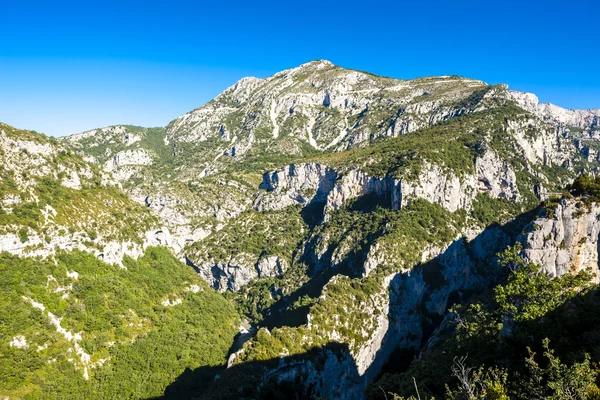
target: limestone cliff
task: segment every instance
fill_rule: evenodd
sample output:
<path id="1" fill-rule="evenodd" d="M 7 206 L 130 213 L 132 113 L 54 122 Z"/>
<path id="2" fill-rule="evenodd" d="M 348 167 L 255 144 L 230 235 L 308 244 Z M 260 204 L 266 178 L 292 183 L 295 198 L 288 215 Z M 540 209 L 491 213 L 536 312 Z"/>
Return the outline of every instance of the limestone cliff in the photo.
<path id="1" fill-rule="evenodd" d="M 597 283 L 600 275 L 598 260 L 598 241 L 600 233 L 600 208 L 596 203 L 586 204 L 580 199 L 563 199 L 556 205 L 544 210 L 545 214 L 531 223 L 526 229 L 526 233 L 522 234 L 519 240 L 523 247 L 522 253 L 525 259 L 541 266 L 543 272 L 552 276 L 560 276 L 568 273 L 574 274 L 582 270 L 590 270 Z"/>

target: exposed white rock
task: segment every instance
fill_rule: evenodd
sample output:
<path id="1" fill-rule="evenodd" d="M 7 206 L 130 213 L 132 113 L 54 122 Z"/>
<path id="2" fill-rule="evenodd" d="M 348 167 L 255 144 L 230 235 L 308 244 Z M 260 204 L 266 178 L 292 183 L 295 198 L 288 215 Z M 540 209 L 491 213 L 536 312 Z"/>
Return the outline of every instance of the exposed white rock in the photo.
<path id="1" fill-rule="evenodd" d="M 102 245 L 102 251 L 98 250 L 96 246 L 89 246 L 87 233 L 76 232 L 72 235 L 60 234 L 60 229 L 54 230 L 48 241 L 35 231 L 30 230 L 26 241 L 22 242 L 20 237 L 14 233 L 0 235 L 0 252 L 5 251 L 15 255 L 31 257 L 39 256 L 45 258 L 54 254 L 60 249 L 69 251 L 80 250 L 89 252 L 108 263 L 122 266 L 122 260 L 125 255 L 136 259 L 143 255 L 146 248 L 150 246 L 164 246 L 178 253 L 181 249 L 173 239 L 166 227 L 150 229 L 143 235 L 144 239 L 141 243 L 130 241 L 104 241 L 102 237 L 96 240 L 96 245 Z M 69 277 L 76 280 L 78 276 L 77 272 L 67 272 Z M 66 226 L 61 230 L 66 232 Z"/>
<path id="2" fill-rule="evenodd" d="M 69 271 L 67 270 L 66 274 L 68 278 L 75 279 L 73 280 L 78 280 L 79 276 L 79 274 L 75 271 Z"/>
<path id="3" fill-rule="evenodd" d="M 7 193 L 2 200 L 2 205 L 5 207 L 10 207 L 18 204 L 22 201 L 20 196 L 17 194 L 13 194 Z"/>
<path id="4" fill-rule="evenodd" d="M 519 201 L 520 196 L 516 182 L 516 175 L 507 162 L 501 159 L 493 152 L 488 150 L 475 160 L 475 174 L 459 176 L 439 165 L 424 161 L 417 181 L 405 178 L 373 177 L 355 168 L 340 172 L 319 163 L 293 164 L 281 169 L 264 174 L 260 188 L 266 191 L 257 196 L 253 206 L 259 211 L 264 210 L 282 209 L 293 204 L 325 203 L 325 220 L 328 212 L 337 210 L 349 201 L 362 195 L 373 194 L 389 198 L 393 209 L 402 209 L 413 199 L 421 198 L 440 205 L 450 211 L 461 209 L 469 210 L 477 193 L 486 191 L 490 197 Z"/>
<path id="5" fill-rule="evenodd" d="M 128 150 L 122 151 L 118 153 L 110 160 L 105 163 L 104 168 L 108 171 L 112 171 L 118 168 L 123 166 L 134 165 L 149 165 L 153 163 L 153 158 L 151 154 L 147 150 L 143 149 L 137 149 L 133 150 Z"/>
<path id="6" fill-rule="evenodd" d="M 83 369 L 83 376 L 87 381 L 89 378 L 89 368 L 97 366 L 90 362 L 91 356 L 83 349 L 79 343 L 82 339 L 81 333 L 74 333 L 63 328 L 61 324 L 61 319 L 57 317 L 51 312 L 46 312 L 43 304 L 36 302 L 32 299 L 24 296 L 22 298 L 30 303 L 33 307 L 41 310 L 49 320 L 52 325 L 54 325 L 56 332 L 62 335 L 67 341 L 71 342 L 72 346 L 69 350 L 72 351 L 74 350 Z"/>
<path id="7" fill-rule="evenodd" d="M 183 302 L 181 298 L 176 298 L 172 300 L 171 299 L 167 299 L 162 301 L 161 304 L 166 307 L 173 306 L 181 304 Z"/>
<path id="8" fill-rule="evenodd" d="M 508 98 L 514 101 L 520 106 L 530 112 L 541 117 L 547 121 L 559 125 L 559 124 L 581 128 L 589 128 L 593 126 L 597 126 L 600 122 L 600 109 L 578 110 L 567 109 L 548 103 L 541 103 L 535 94 L 515 91 L 507 90 Z"/>
<path id="9" fill-rule="evenodd" d="M 308 361 L 281 363 L 277 369 L 268 372 L 283 380 L 301 380 L 307 388 L 314 389 L 317 396 L 330 395 L 334 398 L 349 399 L 363 399 L 365 386 L 376 377 L 391 353 L 399 347 L 418 349 L 424 336 L 423 328 L 430 315 L 444 315 L 450 296 L 465 291 L 482 288 L 489 277 L 477 273 L 479 267 L 492 259 L 498 250 L 507 244 L 508 239 L 500 228 L 492 228 L 483 232 L 468 243 L 463 239 L 459 239 L 442 249 L 430 249 L 425 264 L 390 275 L 384 280 L 381 293 L 369 296 L 369 300 L 363 304 L 357 305 L 356 310 L 344 310 L 349 314 L 344 321 L 360 317 L 369 338 L 357 349 L 332 353 L 324 352 L 325 361 L 316 366 Z M 328 335 L 328 340 L 351 344 L 353 340 L 340 333 L 341 319 L 332 314 L 326 330 L 318 332 Z M 309 314 L 307 327 L 312 330 L 319 329 Z M 432 263 L 430 257 L 436 257 Z M 426 316 L 421 310 L 427 310 Z M 377 256 L 376 250 L 372 255 Z"/>
<path id="10" fill-rule="evenodd" d="M 401 208 L 409 203 L 411 199 L 421 198 L 440 205 L 450 211 L 455 211 L 459 209 L 469 210 L 471 207 L 471 203 L 476 194 L 475 188 L 476 177 L 472 175 L 460 178 L 452 172 L 448 172 L 438 165 L 425 162 L 422 168 L 418 181 L 413 181 L 407 180 L 402 182 L 401 187 Z"/>
<path id="11" fill-rule="evenodd" d="M 476 170 L 479 187 L 479 191 L 486 192 L 493 198 L 504 198 L 509 200 L 518 201 L 520 197 L 517 185 L 517 179 L 515 174 L 506 160 L 501 160 L 494 152 L 486 151 L 483 156 L 476 159 Z"/>
<path id="12" fill-rule="evenodd" d="M 326 206 L 326 211 L 334 211 L 338 209 L 348 201 L 362 195 L 373 194 L 380 196 L 384 196 L 391 197 L 392 208 L 397 209 L 401 208 L 402 196 L 400 181 L 395 179 L 373 177 L 356 169 L 351 169 L 339 177 L 332 189 L 327 195 Z"/>
<path id="13" fill-rule="evenodd" d="M 553 277 L 571 273 L 575 273 L 588 268 L 592 273 L 597 283 L 600 277 L 598 261 L 598 238 L 600 234 L 600 207 L 594 203 L 589 209 L 583 203 L 576 200 L 562 200 L 553 212 L 553 218 L 541 217 L 534 221 L 527 229 L 525 234 L 518 239 L 523 245 L 522 253 L 525 259 L 541 266 L 543 272 Z"/>
<path id="14" fill-rule="evenodd" d="M 24 335 L 18 335 L 13 337 L 11 341 L 9 342 L 9 346 L 17 348 L 24 349 L 28 348 L 28 344 Z"/>
<path id="15" fill-rule="evenodd" d="M 372 136 L 395 135 L 423 127 L 450 117 L 460 111 L 444 100 L 468 97 L 474 87 L 485 87 L 485 82 L 449 77 L 408 81 L 377 77 L 359 71 L 347 70 L 335 66 L 327 61 L 319 60 L 280 72 L 266 79 L 244 78 L 205 105 L 171 122 L 167 128 L 169 141 L 196 142 L 223 135 L 225 131 L 238 135 L 241 141 L 261 130 L 271 133 L 269 141 L 275 142 L 287 136 L 295 137 L 318 149 L 333 149 L 340 150 L 362 142 Z M 387 125 L 372 131 L 358 120 L 354 125 L 349 124 L 350 119 L 373 110 L 380 110 L 385 107 L 389 109 L 388 119 L 394 128 L 387 134 Z M 415 98 L 439 92 L 445 92 L 447 97 L 443 100 L 412 102 Z M 382 102 L 380 95 L 385 91 L 386 101 Z"/>
<path id="16" fill-rule="evenodd" d="M 229 290 L 236 291 L 253 279 L 258 277 L 258 272 L 255 266 L 257 258 L 255 255 L 247 253 L 234 254 L 227 262 L 219 262 L 212 260 L 204 261 L 196 266 L 202 277 L 213 287 L 221 291 Z"/>
<path id="17" fill-rule="evenodd" d="M 364 375 L 376 359 L 377 355 L 383 344 L 385 337 L 388 333 L 389 326 L 389 322 L 388 318 L 389 310 L 388 288 L 395 274 L 385 277 L 383 285 L 383 291 L 377 296 L 373 296 L 373 302 L 369 305 L 377 310 L 376 320 L 374 326 L 368 340 L 363 344 L 353 357 L 355 361 L 357 369 L 359 375 Z"/>
<path id="18" fill-rule="evenodd" d="M 188 291 L 189 291 L 193 293 L 197 293 L 200 292 L 201 289 L 199 285 L 193 284 L 194 285 L 190 285 L 190 287 L 185 290 Z"/>
<path id="19" fill-rule="evenodd" d="M 258 273 L 258 277 L 273 277 L 281 274 L 287 269 L 288 265 L 287 261 L 277 256 L 266 256 L 259 260 L 256 266 Z"/>
<path id="20" fill-rule="evenodd" d="M 306 164 L 292 164 L 284 168 L 271 172 L 265 173 L 260 188 L 266 191 L 259 196 L 254 204 L 255 208 L 259 210 L 271 210 L 282 209 L 288 206 L 296 204 L 307 204 L 313 201 L 317 202 L 324 201 L 333 188 L 338 174 L 327 166 L 317 163 L 308 163 Z"/>

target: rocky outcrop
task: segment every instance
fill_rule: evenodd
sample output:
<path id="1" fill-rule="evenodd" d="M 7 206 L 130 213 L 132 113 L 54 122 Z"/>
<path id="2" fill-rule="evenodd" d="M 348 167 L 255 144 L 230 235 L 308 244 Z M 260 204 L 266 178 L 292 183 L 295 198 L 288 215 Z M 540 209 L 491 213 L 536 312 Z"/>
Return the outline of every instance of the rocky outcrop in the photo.
<path id="1" fill-rule="evenodd" d="M 3 181 L 10 177 L 17 187 L 12 189 L 28 193 L 39 184 L 38 179 L 41 178 L 55 180 L 62 186 L 77 190 L 81 189 L 82 185 L 90 182 L 95 175 L 90 166 L 73 158 L 65 157 L 67 150 L 61 146 L 52 142 L 45 136 L 15 129 L 0 123 L 0 161 L 3 166 Z M 7 192 L 8 197 L 13 195 Z"/>
<path id="2" fill-rule="evenodd" d="M 177 141 L 191 143 L 217 138 L 231 141 L 235 138 L 248 146 L 255 146 L 292 137 L 316 149 L 342 150 L 357 145 L 374 136 L 393 136 L 427 126 L 464 112 L 454 101 L 469 96 L 475 89 L 487 87 L 484 82 L 456 77 L 440 77 L 409 81 L 382 78 L 361 72 L 340 68 L 325 60 L 318 60 L 276 74 L 265 79 L 245 78 L 223 92 L 212 101 L 172 121 L 167 128 L 170 143 Z M 252 135 L 258 138 L 257 132 L 271 133 L 253 142 L 246 139 Z M 427 98 L 439 92 L 445 95 L 433 100 Z M 287 146 L 287 152 L 296 151 L 293 146 Z M 375 114 L 381 121 L 370 121 Z M 382 101 L 380 93 L 385 93 L 386 100 Z M 213 157 L 217 156 L 220 149 L 214 152 Z"/>
<path id="3" fill-rule="evenodd" d="M 563 125 L 580 128 L 589 129 L 594 129 L 600 125 L 600 109 L 578 110 L 567 109 L 548 103 L 540 103 L 538 97 L 534 94 L 508 90 L 507 97 L 515 102 L 524 109 L 555 125 Z"/>
<path id="4" fill-rule="evenodd" d="M 207 282 L 211 286 L 220 291 L 237 291 L 252 280 L 258 278 L 273 277 L 283 273 L 289 266 L 288 262 L 284 259 L 275 255 L 259 257 L 253 254 L 247 253 L 240 253 L 231 256 L 227 261 L 206 260 L 194 265 L 194 267 Z"/>
<path id="5" fill-rule="evenodd" d="M 265 191 L 258 196 L 254 203 L 254 207 L 259 211 L 268 210 L 277 210 L 285 208 L 291 205 L 299 204 L 304 205 L 314 202 L 325 202 L 329 194 L 333 189 L 335 183 L 338 177 L 338 173 L 332 169 L 325 165 L 317 163 L 307 163 L 305 164 L 292 164 L 276 171 L 268 172 L 263 175 L 263 181 L 260 185 L 259 188 Z"/>
<path id="6" fill-rule="evenodd" d="M 450 211 L 455 211 L 460 208 L 468 210 L 471 208 L 472 200 L 476 194 L 475 185 L 476 179 L 472 176 L 460 177 L 450 171 L 445 171 L 441 166 L 425 162 L 421 170 L 418 180 L 403 180 L 401 187 L 402 192 L 401 195 L 402 200 L 401 207 L 407 205 L 411 199 L 421 198 L 440 205 Z"/>
<path id="7" fill-rule="evenodd" d="M 131 147 L 140 142 L 147 133 L 145 128 L 130 126 L 117 125 L 88 131 L 61 138 L 65 142 L 84 153 L 93 148 L 104 148 L 104 154 L 100 155 L 96 152 L 93 160 L 97 162 L 102 162 L 116 153 L 115 149 L 122 149 L 125 147 Z"/>
<path id="8" fill-rule="evenodd" d="M 173 250 L 175 244 L 167 228 L 156 228 L 146 232 L 141 236 L 144 238 L 142 242 L 129 240 L 119 241 L 108 239 L 101 237 L 91 240 L 86 232 L 75 232 L 68 235 L 61 233 L 61 229 L 53 229 L 44 237 L 34 230 L 28 229 L 26 241 L 21 239 L 20 235 L 13 233 L 0 234 L 0 252 L 4 251 L 14 255 L 29 257 L 40 257 L 45 258 L 53 255 L 59 250 L 71 251 L 78 250 L 85 251 L 93 254 L 100 259 L 110 264 L 122 265 L 123 257 L 128 256 L 136 259 L 144 254 L 145 249 L 150 246 L 164 246 Z M 62 228 L 62 232 L 67 231 Z"/>
<path id="9" fill-rule="evenodd" d="M 33 230 L 28 229 L 26 241 L 14 233 L 0 234 L 0 252 L 6 251 L 11 254 L 26 257 L 40 257 L 45 258 L 53 255 L 59 250 L 73 251 L 80 250 L 88 252 L 108 263 L 122 265 L 124 255 L 137 259 L 144 254 L 145 249 L 150 246 L 163 246 L 173 249 L 174 242 L 167 228 L 156 228 L 148 231 L 141 236 L 145 239 L 141 242 L 129 240 L 119 241 L 99 237 L 91 241 L 87 232 L 76 232 L 66 235 L 66 229 L 57 229 L 51 230 L 44 236 Z"/>
<path id="10" fill-rule="evenodd" d="M 343 310 L 353 316 L 331 316 L 326 333 L 327 341 L 353 343 L 353 339 L 344 337 L 347 322 L 357 318 L 359 313 L 373 317 L 361 323 L 362 331 L 358 334 L 368 333 L 368 338 L 359 346 L 337 352 L 324 351 L 321 355 L 327 359 L 319 365 L 309 364 L 307 360 L 299 362 L 293 358 L 288 361 L 282 359 L 279 367 L 269 372 L 271 376 L 282 376 L 281 381 L 291 377 L 317 397 L 333 396 L 342 399 L 360 399 L 364 397 L 364 388 L 380 373 L 382 366 L 397 347 L 417 350 L 433 327 L 443 319 L 452 297 L 459 298 L 463 293 L 484 288 L 494 280 L 495 269 L 485 267 L 493 265 L 496 253 L 507 246 L 513 238 L 508 237 L 500 228 L 494 227 L 482 232 L 469 242 L 464 239 L 458 239 L 444 248 L 425 249 L 429 257 L 424 263 L 397 273 L 392 273 L 383 280 L 381 293 L 370 293 L 364 302 L 357 306 L 356 314 L 353 310 Z M 319 332 L 321 327 L 313 322 L 314 318 L 309 313 L 307 329 Z M 340 279 L 339 275 L 333 277 L 329 284 Z M 321 297 L 327 295 L 327 285 Z M 372 255 L 381 255 L 375 250 Z"/>
<path id="11" fill-rule="evenodd" d="M 288 264 L 286 260 L 281 258 L 277 256 L 266 256 L 259 259 L 256 266 L 257 272 L 259 278 L 266 277 L 274 277 L 283 273 L 288 268 Z"/>
<path id="12" fill-rule="evenodd" d="M 254 206 L 258 211 L 280 209 L 296 204 L 305 205 L 313 203 L 325 203 L 324 218 L 330 212 L 338 209 L 351 200 L 360 196 L 372 194 L 388 198 L 393 209 L 397 210 L 406 206 L 413 199 L 421 198 L 440 205 L 450 211 L 461 209 L 469 210 L 476 195 L 481 192 L 486 192 L 491 197 L 519 201 L 520 196 L 515 173 L 506 160 L 502 160 L 492 151 L 485 151 L 475 162 L 475 174 L 460 176 L 436 164 L 424 161 L 418 179 L 382 177 L 371 176 L 353 167 L 341 172 L 319 163 L 293 164 L 281 169 L 264 174 L 260 188 L 265 190 L 257 196 Z"/>
<path id="13" fill-rule="evenodd" d="M 497 198 L 504 198 L 509 200 L 518 201 L 520 197 L 519 191 L 517 185 L 517 179 L 515 173 L 509 165 L 507 160 L 502 160 L 493 152 L 487 151 L 481 157 L 476 158 L 476 171 L 478 183 L 478 188 L 480 192 L 487 192 L 490 197 Z"/>
<path id="14" fill-rule="evenodd" d="M 152 157 L 150 153 L 146 150 L 142 149 L 138 149 L 134 150 L 126 150 L 118 153 L 109 161 L 104 166 L 106 170 L 111 171 L 125 165 L 148 165 L 152 164 Z"/>
<path id="15" fill-rule="evenodd" d="M 585 269 L 590 269 L 597 283 L 599 279 L 598 248 L 600 229 L 600 207 L 594 203 L 588 206 L 579 200 L 568 200 L 564 199 L 555 207 L 544 211 L 548 214 L 537 219 L 526 228 L 526 233 L 520 236 L 519 241 L 523 247 L 522 254 L 525 260 L 530 261 L 541 266 L 543 272 L 552 276 L 559 276 L 569 273 L 573 274 Z"/>

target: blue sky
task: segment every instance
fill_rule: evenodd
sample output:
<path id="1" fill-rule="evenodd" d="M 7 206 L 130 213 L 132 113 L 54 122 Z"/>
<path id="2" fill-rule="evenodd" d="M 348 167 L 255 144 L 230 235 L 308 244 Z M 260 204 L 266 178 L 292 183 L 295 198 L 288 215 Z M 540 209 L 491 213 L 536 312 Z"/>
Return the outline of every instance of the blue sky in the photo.
<path id="1" fill-rule="evenodd" d="M 600 108 L 600 31 L 597 26 L 600 5 L 593 0 L 549 1 L 529 0 L 496 2 L 478 1 L 358 1 L 246 2 L 230 1 L 208 2 L 175 0 L 168 1 L 53 1 L 1 0 L 0 8 L 0 121 L 19 127 L 59 136 L 108 125 L 125 123 L 147 126 L 163 126 L 176 117 L 206 102 L 240 78 L 249 75 L 261 77 L 316 59 L 327 59 L 338 65 L 404 79 L 430 75 L 460 75 L 484 80 L 489 83 L 508 83 L 513 89 L 535 92 L 541 99 L 569 108 Z"/>

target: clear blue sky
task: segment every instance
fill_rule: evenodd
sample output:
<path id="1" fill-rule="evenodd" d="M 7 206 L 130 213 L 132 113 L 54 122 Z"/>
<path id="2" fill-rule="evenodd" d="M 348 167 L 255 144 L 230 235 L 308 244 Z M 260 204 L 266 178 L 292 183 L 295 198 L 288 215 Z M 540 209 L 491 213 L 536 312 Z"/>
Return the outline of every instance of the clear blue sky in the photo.
<path id="1" fill-rule="evenodd" d="M 600 108 L 600 30 L 597 25 L 600 6 L 595 0 L 446 1 L 421 0 L 407 1 L 281 1 L 275 2 L 203 1 L 59 1 L 0 0 L 0 121 L 54 135 L 65 135 L 97 127 L 125 123 L 147 126 L 160 126 L 209 100 L 243 76 L 265 77 L 277 71 L 316 59 L 327 59 L 338 65 L 399 78 L 456 74 L 484 80 L 490 83 L 508 83 L 512 88 L 536 93 L 542 99 L 569 108 Z"/>

